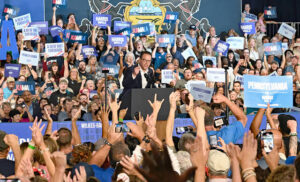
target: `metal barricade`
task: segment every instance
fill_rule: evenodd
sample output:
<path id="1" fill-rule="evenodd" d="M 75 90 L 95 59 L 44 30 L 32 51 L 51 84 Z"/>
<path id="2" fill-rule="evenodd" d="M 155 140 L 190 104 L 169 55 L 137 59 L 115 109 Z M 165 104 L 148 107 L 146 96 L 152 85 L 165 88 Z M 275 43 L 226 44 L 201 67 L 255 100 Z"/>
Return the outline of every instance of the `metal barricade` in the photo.
<path id="1" fill-rule="evenodd" d="M 279 24 L 272 24 L 274 23 L 267 24 L 267 35 L 270 37 L 272 37 L 277 33 L 280 26 L 282 22 L 276 22 Z M 294 36 L 299 37 L 300 37 L 300 22 L 283 22 L 295 28 L 296 30 L 296 35 Z"/>

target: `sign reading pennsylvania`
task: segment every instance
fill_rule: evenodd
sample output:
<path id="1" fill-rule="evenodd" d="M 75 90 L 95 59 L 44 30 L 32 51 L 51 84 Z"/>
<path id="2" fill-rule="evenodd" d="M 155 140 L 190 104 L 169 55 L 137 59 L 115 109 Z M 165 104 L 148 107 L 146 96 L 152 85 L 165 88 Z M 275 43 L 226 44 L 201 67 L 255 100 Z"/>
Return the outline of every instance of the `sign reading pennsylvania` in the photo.
<path id="1" fill-rule="evenodd" d="M 248 75 L 244 75 L 244 87 L 245 105 L 246 107 L 255 108 L 266 108 L 269 102 L 271 108 L 289 108 L 293 106 L 293 85 L 292 76 L 260 76 Z"/>

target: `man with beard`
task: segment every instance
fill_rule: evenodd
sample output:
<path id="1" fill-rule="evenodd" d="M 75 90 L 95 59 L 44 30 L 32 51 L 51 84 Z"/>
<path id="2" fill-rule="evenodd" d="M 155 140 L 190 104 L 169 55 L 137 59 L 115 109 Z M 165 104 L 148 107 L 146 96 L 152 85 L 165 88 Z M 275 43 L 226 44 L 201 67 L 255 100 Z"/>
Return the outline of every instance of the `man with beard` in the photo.
<path id="1" fill-rule="evenodd" d="M 79 101 L 82 107 L 82 110 L 86 112 L 87 112 L 88 102 L 88 98 L 86 94 L 81 94 L 79 97 Z"/>
<path id="2" fill-rule="evenodd" d="M 65 78 L 61 78 L 59 82 L 59 90 L 56 91 L 52 93 L 49 100 L 51 104 L 53 104 L 55 107 L 59 102 L 60 98 L 65 97 L 71 97 L 71 99 L 74 95 L 73 93 L 68 90 L 67 91 L 68 85 L 68 80 Z"/>
<path id="3" fill-rule="evenodd" d="M 78 72 L 79 70 L 79 76 L 81 80 L 87 80 L 92 79 L 92 76 L 88 73 L 86 71 L 86 63 L 84 61 L 80 61 L 79 63 L 79 67 Z"/>

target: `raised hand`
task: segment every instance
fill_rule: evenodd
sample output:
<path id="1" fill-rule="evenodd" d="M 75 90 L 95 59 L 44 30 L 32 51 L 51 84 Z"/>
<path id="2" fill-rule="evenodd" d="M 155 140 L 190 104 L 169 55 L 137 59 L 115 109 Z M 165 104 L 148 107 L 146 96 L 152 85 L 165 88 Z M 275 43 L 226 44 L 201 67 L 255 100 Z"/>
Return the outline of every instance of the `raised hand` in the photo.
<path id="1" fill-rule="evenodd" d="M 222 103 L 226 101 L 227 99 L 224 95 L 220 94 L 217 94 L 213 96 L 213 102 L 216 103 Z"/>
<path id="2" fill-rule="evenodd" d="M 114 99 L 116 100 L 110 101 L 109 102 L 109 106 L 112 112 L 117 112 L 119 109 L 121 104 L 121 100 L 118 104 L 117 102 L 117 98 Z"/>
<path id="3" fill-rule="evenodd" d="M 191 151 L 190 149 L 191 157 L 191 161 L 194 166 L 198 167 L 205 168 L 206 163 L 208 159 L 208 155 L 209 153 L 208 149 L 204 147 L 202 138 L 199 136 L 197 136 L 194 142 L 191 146 Z"/>
<path id="4" fill-rule="evenodd" d="M 191 93 L 190 92 L 188 96 L 190 103 L 189 101 L 189 105 L 186 105 L 186 111 L 189 112 L 193 111 L 194 105 L 194 99 Z"/>
<path id="5" fill-rule="evenodd" d="M 142 127 L 135 124 L 131 122 L 129 122 L 125 124 L 127 125 L 127 126 L 130 130 L 130 132 L 126 133 L 129 135 L 136 138 L 141 142 L 143 138 L 145 135 L 145 134 Z"/>
<path id="6" fill-rule="evenodd" d="M 157 114 L 160 109 L 162 104 L 163 104 L 164 100 L 164 99 L 160 101 L 157 100 L 157 94 L 154 95 L 154 99 L 153 104 L 149 99 L 148 102 L 152 108 L 153 110 L 153 112 L 157 112 Z"/>
<path id="7" fill-rule="evenodd" d="M 117 142 L 122 140 L 123 138 L 123 134 L 121 133 L 116 133 L 115 130 L 115 124 L 112 124 L 109 129 L 108 132 L 108 134 L 107 141 L 112 144 L 118 143 Z"/>
<path id="8" fill-rule="evenodd" d="M 35 144 L 39 147 L 43 145 L 44 143 L 42 132 L 42 131 L 45 126 L 45 125 L 44 123 L 41 127 L 42 121 L 41 119 L 38 124 L 37 122 L 37 116 L 35 120 L 34 120 L 32 128 L 30 125 L 29 127 L 32 132 L 32 139 Z"/>
<path id="9" fill-rule="evenodd" d="M 51 155 L 51 158 L 55 166 L 55 168 L 61 169 L 64 170 L 66 168 L 67 164 L 66 155 L 62 152 L 57 151 L 55 152 Z"/>
<path id="10" fill-rule="evenodd" d="M 27 159 L 23 158 L 25 159 L 21 160 L 19 168 L 20 169 L 22 173 L 22 177 L 30 178 L 35 176 L 34 173 L 30 159 Z"/>
<path id="11" fill-rule="evenodd" d="M 75 169 L 76 176 L 75 174 L 73 177 L 73 182 L 86 182 L 87 174 L 86 175 L 86 171 L 84 167 L 85 166 L 80 166 L 79 168 L 79 172 L 78 169 Z"/>
<path id="12" fill-rule="evenodd" d="M 257 142 L 251 132 L 249 132 L 244 134 L 243 145 L 243 147 L 241 151 L 239 147 L 235 147 L 236 153 L 237 153 L 237 157 L 242 168 L 243 169 L 250 168 L 248 167 L 253 167 L 253 162 L 255 161 L 257 152 Z"/>
<path id="13" fill-rule="evenodd" d="M 134 167 L 138 165 L 137 160 L 135 154 L 134 156 L 134 160 L 136 161 L 131 161 L 133 160 L 129 157 L 128 156 L 124 156 L 120 162 L 120 163 L 123 167 L 124 172 L 128 174 L 128 175 L 132 175 L 136 176 L 140 174 L 136 169 L 136 168 Z"/>
<path id="14" fill-rule="evenodd" d="M 7 134 L 3 139 L 4 143 L 11 147 L 11 146 L 15 145 L 19 145 L 18 136 L 17 136 L 13 134 Z"/>
<path id="15" fill-rule="evenodd" d="M 126 116 L 128 108 L 124 109 L 121 109 L 119 113 L 119 117 L 120 119 L 124 119 L 125 115 Z"/>

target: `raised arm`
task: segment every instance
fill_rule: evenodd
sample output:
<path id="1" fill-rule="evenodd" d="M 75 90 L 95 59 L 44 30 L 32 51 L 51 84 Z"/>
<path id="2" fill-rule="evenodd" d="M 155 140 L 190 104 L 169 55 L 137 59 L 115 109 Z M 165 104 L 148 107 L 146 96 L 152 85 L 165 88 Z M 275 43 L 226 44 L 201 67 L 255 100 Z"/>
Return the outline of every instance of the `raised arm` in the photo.
<path id="1" fill-rule="evenodd" d="M 96 35 L 97 37 L 96 32 L 97 26 L 94 26 L 92 32 L 92 41 L 91 39 L 92 43 L 92 46 L 96 47 L 97 43 L 96 45 Z"/>
<path id="2" fill-rule="evenodd" d="M 262 108 L 260 109 L 259 109 L 254 118 L 251 124 L 250 129 L 252 133 L 253 133 L 255 137 L 257 136 L 260 130 L 259 129 L 261 125 L 262 119 L 265 111 L 266 110 Z"/>
<path id="3" fill-rule="evenodd" d="M 218 94 L 213 97 L 214 104 L 215 103 L 225 103 L 229 108 L 232 112 L 238 121 L 240 121 L 243 125 L 245 127 L 247 122 L 247 118 L 243 111 L 235 104 L 228 99 L 228 98 L 223 95 L 219 94 Z"/>
<path id="4" fill-rule="evenodd" d="M 280 66 L 283 70 L 285 68 L 286 60 L 285 53 L 284 55 L 284 51 L 282 48 L 282 59 L 281 66 Z"/>
<path id="5" fill-rule="evenodd" d="M 156 56 L 156 52 L 159 45 L 158 43 L 155 43 L 155 46 L 152 52 L 152 58 L 154 59 Z"/>
<path id="6" fill-rule="evenodd" d="M 107 139 L 109 126 L 109 118 L 110 108 L 108 107 L 105 108 L 104 106 L 101 107 L 100 118 L 97 120 L 101 120 L 102 124 L 102 138 L 103 138 Z"/>
<path id="7" fill-rule="evenodd" d="M 52 25 L 55 26 L 56 26 L 56 6 L 53 6 L 53 10 L 52 21 Z"/>
<path id="8" fill-rule="evenodd" d="M 133 39 L 134 35 L 135 34 L 131 33 L 129 39 L 129 51 L 132 52 L 134 51 Z"/>
<path id="9" fill-rule="evenodd" d="M 194 99 L 192 95 L 190 93 L 188 96 L 190 102 L 188 106 L 186 103 L 186 111 L 187 111 L 195 126 L 197 129 L 198 123 L 198 119 L 196 117 L 194 110 Z"/>
<path id="10" fill-rule="evenodd" d="M 77 120 L 80 118 L 81 114 L 82 106 L 80 106 L 78 110 L 72 118 L 72 127 L 71 125 L 72 131 L 72 145 L 76 145 L 81 144 L 81 140 L 77 125 Z"/>
<path id="11" fill-rule="evenodd" d="M 202 139 L 202 144 L 204 149 L 209 150 L 209 146 L 210 146 L 208 142 L 207 136 L 205 128 L 205 124 L 204 120 L 205 116 L 205 110 L 203 109 L 204 108 L 196 107 L 194 112 L 195 112 L 198 123 L 197 126 L 197 136 L 201 137 Z"/>
<path id="12" fill-rule="evenodd" d="M 149 99 L 148 102 L 152 108 L 153 110 L 152 115 L 153 113 L 154 126 L 156 126 L 157 117 L 161 107 L 164 101 L 164 99 L 160 101 L 158 100 L 157 99 L 157 94 L 154 95 L 154 100 L 152 103 Z"/>
<path id="13" fill-rule="evenodd" d="M 7 134 L 6 136 L 5 134 L 4 140 L 3 138 L 4 143 L 8 145 L 12 150 L 14 155 L 15 161 L 15 173 L 16 173 L 21 160 L 21 152 L 19 144 L 19 141 L 17 136 L 12 134 Z M 2 167 L 4 167 L 3 165 Z"/>
<path id="14" fill-rule="evenodd" d="M 113 124 L 117 124 L 118 122 L 118 111 L 120 107 L 121 103 L 121 100 L 118 104 L 117 102 L 117 98 L 114 99 L 116 100 L 110 101 L 109 102 L 109 106 L 112 112 L 112 122 Z M 109 100 L 111 100 L 110 98 Z"/>
<path id="15" fill-rule="evenodd" d="M 174 147 L 174 143 L 172 137 L 173 135 L 174 123 L 176 108 L 176 103 L 180 98 L 180 93 L 176 92 L 172 92 L 169 97 L 170 106 L 169 115 L 167 120 L 166 129 L 166 142 L 167 146 L 172 147 Z"/>
<path id="16" fill-rule="evenodd" d="M 268 106 L 265 112 L 266 118 L 267 116 L 267 121 L 269 122 L 271 129 L 277 129 L 271 115 L 273 109 L 269 107 L 271 106 L 268 104 Z"/>
<path id="17" fill-rule="evenodd" d="M 111 146 L 121 140 L 123 136 L 123 133 L 116 133 L 115 130 L 115 124 L 112 124 L 110 127 L 108 132 L 107 143 L 94 154 L 91 159 L 88 163 L 90 165 L 96 165 L 100 167 L 102 166 L 105 161 L 107 156 L 108 156 Z"/>
<path id="18" fill-rule="evenodd" d="M 52 130 L 53 126 L 53 121 L 46 108 L 44 110 L 46 117 L 48 123 L 45 131 L 45 135 L 51 135 L 53 128 Z"/>
<path id="19" fill-rule="evenodd" d="M 68 61 L 67 56 L 68 58 L 68 53 L 64 53 L 64 77 L 67 78 L 68 78 L 69 74 L 69 68 Z"/>

